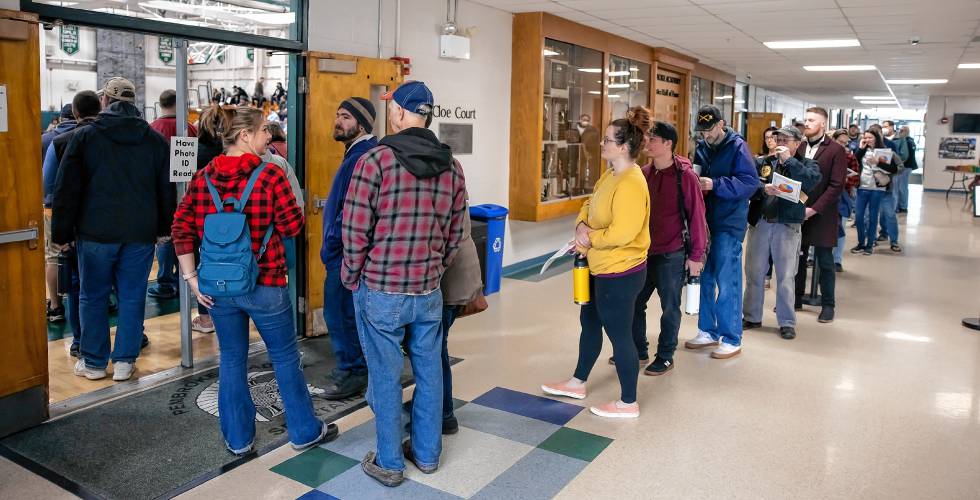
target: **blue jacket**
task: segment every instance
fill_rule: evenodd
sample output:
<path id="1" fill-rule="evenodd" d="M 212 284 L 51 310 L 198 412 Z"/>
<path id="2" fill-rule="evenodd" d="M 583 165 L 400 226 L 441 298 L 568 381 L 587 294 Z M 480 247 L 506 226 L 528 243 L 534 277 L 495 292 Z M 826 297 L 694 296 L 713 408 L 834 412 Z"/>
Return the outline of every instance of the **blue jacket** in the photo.
<path id="1" fill-rule="evenodd" d="M 760 184 L 755 161 L 742 137 L 727 128 L 727 134 L 717 146 L 711 146 L 702 140 L 698 141 L 695 154 L 695 163 L 702 166 L 701 177 L 710 177 L 713 181 L 713 190 L 705 193 L 706 217 L 709 229 L 712 234 L 725 232 L 732 233 L 739 238 L 743 238 L 747 228 L 748 220 L 749 199 L 755 194 Z"/>
<path id="2" fill-rule="evenodd" d="M 329 271 L 340 269 L 343 259 L 342 228 L 342 210 L 355 164 L 366 153 L 378 145 L 377 139 L 372 136 L 355 144 L 346 151 L 343 162 L 335 176 L 323 213 L 323 240 L 320 254 L 321 260 Z"/>
<path id="3" fill-rule="evenodd" d="M 41 134 L 41 154 L 43 159 L 52 140 L 56 137 L 75 128 L 77 124 L 75 120 L 66 120 L 59 123 L 53 130 Z"/>

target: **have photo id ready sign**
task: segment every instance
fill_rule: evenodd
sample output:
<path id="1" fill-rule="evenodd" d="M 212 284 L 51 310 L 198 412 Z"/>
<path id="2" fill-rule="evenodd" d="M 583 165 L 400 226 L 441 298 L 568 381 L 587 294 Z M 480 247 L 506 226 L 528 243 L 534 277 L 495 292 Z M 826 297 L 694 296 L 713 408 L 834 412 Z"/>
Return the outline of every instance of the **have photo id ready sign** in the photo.
<path id="1" fill-rule="evenodd" d="M 197 163 L 198 139 L 195 137 L 185 137 L 175 136 L 171 137 L 170 152 L 171 150 L 170 164 L 170 182 L 189 182 L 196 171 Z"/>

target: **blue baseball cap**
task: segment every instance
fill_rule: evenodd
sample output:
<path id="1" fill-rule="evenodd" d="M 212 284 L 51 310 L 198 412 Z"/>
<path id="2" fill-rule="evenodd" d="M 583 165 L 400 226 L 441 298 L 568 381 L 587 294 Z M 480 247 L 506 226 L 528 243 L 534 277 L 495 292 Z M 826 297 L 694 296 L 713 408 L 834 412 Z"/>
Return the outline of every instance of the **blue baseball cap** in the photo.
<path id="1" fill-rule="evenodd" d="M 400 106 L 406 110 L 419 115 L 427 115 L 431 114 L 434 106 L 434 96 L 424 82 L 420 81 L 409 81 L 399 86 L 396 90 L 385 93 L 381 98 L 383 100 L 393 100 Z"/>

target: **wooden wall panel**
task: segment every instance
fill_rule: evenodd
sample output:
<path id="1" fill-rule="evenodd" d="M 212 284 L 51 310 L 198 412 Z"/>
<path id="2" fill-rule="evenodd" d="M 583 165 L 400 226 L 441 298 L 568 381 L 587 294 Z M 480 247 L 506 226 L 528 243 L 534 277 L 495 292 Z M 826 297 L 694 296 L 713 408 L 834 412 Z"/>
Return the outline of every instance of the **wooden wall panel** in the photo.
<path id="1" fill-rule="evenodd" d="M 510 144 L 509 216 L 516 220 L 533 221 L 538 220 L 538 206 L 541 194 L 541 146 L 543 138 L 543 88 L 544 84 L 542 51 L 544 47 L 541 13 L 515 14 L 513 27 L 512 56 Z"/>
<path id="2" fill-rule="evenodd" d="M 17 30 L 6 30 L 0 41 L 0 85 L 6 87 L 8 111 L 8 132 L 0 132 L 0 158 L 4 159 L 3 173 L 0 177 L 0 232 L 18 230 L 33 226 L 43 230 L 40 158 L 40 94 L 39 43 L 37 17 L 31 14 L 0 10 L 0 19 L 5 19 L 8 26 L 18 25 Z M 34 244 L 23 242 L 0 244 L 0 317 L 4 318 L 0 339 L 0 398 L 36 386 L 44 386 L 47 392 L 47 347 L 45 307 L 43 234 Z M 25 31 L 26 37 L 13 35 Z"/>

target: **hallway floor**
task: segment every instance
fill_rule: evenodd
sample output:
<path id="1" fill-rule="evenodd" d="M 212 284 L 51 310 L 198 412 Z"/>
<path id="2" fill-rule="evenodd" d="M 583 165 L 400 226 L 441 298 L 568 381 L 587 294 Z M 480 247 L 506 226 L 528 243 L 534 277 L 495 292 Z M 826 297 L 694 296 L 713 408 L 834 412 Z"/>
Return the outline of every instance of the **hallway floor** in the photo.
<path id="1" fill-rule="evenodd" d="M 961 327 L 960 319 L 978 314 L 976 263 L 980 261 L 980 226 L 956 195 L 946 202 L 942 193 L 922 193 L 916 185 L 910 214 L 900 216 L 902 255 L 881 247 L 872 257 L 846 253 L 837 286 L 837 320 L 831 324 L 817 324 L 815 307 L 798 314 L 797 340 L 782 340 L 775 329 L 774 290 L 767 291 L 764 328 L 745 333 L 742 355 L 727 361 L 709 359 L 707 352 L 678 350 L 675 369 L 663 377 L 639 377 L 640 419 L 613 422 L 580 410 L 564 427 L 611 440 L 605 448 L 571 477 L 556 498 L 911 498 L 980 499 L 980 333 Z M 450 353 L 465 360 L 454 367 L 455 398 L 472 402 L 497 387 L 540 396 L 540 383 L 569 377 L 575 365 L 578 341 L 578 308 L 572 304 L 570 273 L 537 282 L 505 280 L 501 293 L 489 297 L 490 310 L 456 323 L 449 338 Z M 286 445 L 188 491 L 182 498 L 298 498 L 316 488 L 270 470 L 298 455 Z M 54 498 L 71 496 L 7 461 L 0 458 L 0 497 Z M 588 383 L 589 395 L 585 401 L 562 400 L 585 407 L 618 398 L 615 369 L 606 363 L 612 347 L 607 343 Z M 364 408 L 338 421 L 342 433 L 351 432 L 374 416 Z M 681 342 L 696 333 L 696 317 L 683 317 Z M 460 449 L 452 440 L 473 439 L 469 432 L 444 438 L 447 450 Z M 383 490 L 384 498 L 410 497 L 411 491 L 395 489 Z M 659 306 L 653 303 L 648 321 L 658 325 Z M 468 474 L 445 462 L 444 474 Z M 848 228 L 848 249 L 854 245 L 854 228 Z M 491 449 L 485 461 L 496 463 Z"/>

